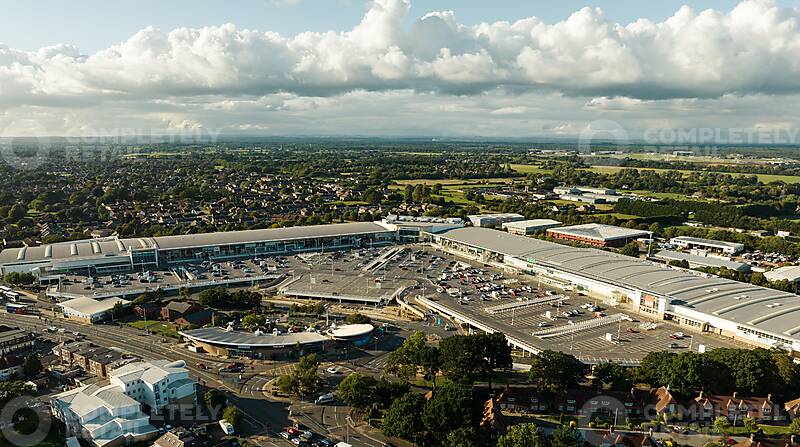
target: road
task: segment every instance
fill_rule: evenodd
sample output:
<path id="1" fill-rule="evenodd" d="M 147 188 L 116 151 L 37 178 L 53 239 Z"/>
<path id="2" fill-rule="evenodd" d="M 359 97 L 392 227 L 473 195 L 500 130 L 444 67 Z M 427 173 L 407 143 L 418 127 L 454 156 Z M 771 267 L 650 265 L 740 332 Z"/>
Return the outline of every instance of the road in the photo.
<path id="1" fill-rule="evenodd" d="M 42 316 L 9 314 L 0 311 L 0 324 L 15 326 L 39 334 L 46 334 L 53 339 L 73 338 L 71 333 L 77 331 L 87 340 L 97 345 L 115 349 L 145 359 L 162 358 L 170 360 L 183 360 L 192 377 L 197 379 L 199 386 L 221 389 L 226 392 L 229 402 L 239 408 L 243 415 L 243 425 L 240 431 L 252 441 L 264 447 L 294 446 L 283 439 L 271 436 L 276 432 L 292 424 L 287 403 L 270 400 L 262 391 L 268 380 L 290 371 L 291 364 L 267 364 L 249 372 L 241 373 L 218 373 L 216 365 L 221 366 L 227 363 L 211 356 L 189 351 L 173 340 L 125 326 L 107 325 L 89 325 L 65 319 Z M 302 414 L 295 419 L 323 435 L 338 435 L 341 427 L 345 431 L 335 438 L 343 439 L 349 434 L 350 443 L 355 447 L 375 447 L 383 444 L 360 435 L 349 429 L 345 418 L 349 411 L 348 407 L 330 407 L 335 414 L 332 427 L 337 428 L 332 431 Z M 65 333 L 49 333 L 44 330 L 51 326 L 65 329 Z M 197 368 L 198 363 L 205 364 L 208 368 Z M 326 426 L 328 419 L 319 418 Z M 350 369 L 339 366 L 344 371 Z M 300 403 L 306 407 L 311 404 Z"/>

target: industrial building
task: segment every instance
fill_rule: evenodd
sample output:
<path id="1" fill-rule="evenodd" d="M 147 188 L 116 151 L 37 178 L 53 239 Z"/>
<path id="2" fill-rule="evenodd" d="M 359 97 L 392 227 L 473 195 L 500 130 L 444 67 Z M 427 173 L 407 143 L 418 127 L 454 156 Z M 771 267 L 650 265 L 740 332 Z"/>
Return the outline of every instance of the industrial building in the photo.
<path id="1" fill-rule="evenodd" d="M 589 295 L 610 304 L 627 306 L 639 313 L 675 322 L 692 330 L 718 334 L 758 346 L 800 351 L 800 296 L 793 294 L 725 279 L 672 268 L 664 265 L 596 249 L 573 247 L 482 228 L 464 228 L 428 236 L 429 240 L 446 251 L 512 271 L 534 275 L 543 283 Z"/>
<path id="2" fill-rule="evenodd" d="M 314 251 L 343 249 L 390 244 L 398 240 L 398 227 L 391 228 L 372 222 L 364 222 L 225 232 L 128 239 L 114 237 L 8 249 L 0 251 L 0 273 L 5 274 L 12 272 L 31 272 L 45 280 L 67 273 L 90 274 L 107 274 L 115 272 L 139 271 L 171 264 L 207 260 L 220 261 L 250 257 L 287 254 Z"/>
<path id="3" fill-rule="evenodd" d="M 669 243 L 678 247 L 689 250 L 690 249 L 704 249 L 712 252 L 723 253 L 729 255 L 734 255 L 745 250 L 745 246 L 743 244 L 724 241 L 720 241 L 693 237 L 685 236 L 678 236 L 670 239 Z"/>
<path id="4" fill-rule="evenodd" d="M 598 247 L 618 247 L 623 246 L 629 242 L 642 238 L 651 238 L 651 233 L 647 231 L 626 228 L 622 227 L 592 223 L 579 225 L 548 229 L 546 235 L 559 239 L 567 241 L 577 242 Z"/>
<path id="5" fill-rule="evenodd" d="M 796 283 L 800 282 L 800 266 L 785 266 L 764 273 L 765 278 L 770 281 L 781 281 L 786 280 L 791 282 Z"/>
<path id="6" fill-rule="evenodd" d="M 502 228 L 509 232 L 509 233 L 521 235 L 529 235 L 549 229 L 557 227 L 561 225 L 561 222 L 551 219 L 534 219 L 530 220 L 526 220 L 502 223 Z"/>
<path id="7" fill-rule="evenodd" d="M 94 323 L 106 319 L 115 305 L 119 303 L 123 306 L 131 305 L 129 301 L 119 298 L 110 298 L 103 300 L 98 300 L 88 297 L 80 297 L 57 304 L 62 308 L 63 315 L 67 318 L 85 323 Z"/>
<path id="8" fill-rule="evenodd" d="M 669 250 L 663 250 L 653 255 L 653 258 L 668 263 L 671 261 L 686 261 L 690 268 L 707 267 L 725 268 L 746 273 L 751 271 L 750 265 L 724 258 L 715 256 L 703 256 L 695 254 Z"/>
<path id="9" fill-rule="evenodd" d="M 498 227 L 504 223 L 510 222 L 521 221 L 525 219 L 525 216 L 515 213 L 500 213 L 496 214 L 489 214 L 471 215 L 467 216 L 473 226 L 477 227 L 492 228 Z"/>

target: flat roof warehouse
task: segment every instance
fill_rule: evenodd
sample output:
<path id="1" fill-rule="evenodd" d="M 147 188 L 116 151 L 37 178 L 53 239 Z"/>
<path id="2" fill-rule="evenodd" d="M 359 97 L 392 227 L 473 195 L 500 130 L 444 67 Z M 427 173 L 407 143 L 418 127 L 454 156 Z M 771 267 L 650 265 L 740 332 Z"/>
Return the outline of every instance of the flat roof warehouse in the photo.
<path id="1" fill-rule="evenodd" d="M 676 313 L 687 318 L 702 319 L 718 328 L 724 320 L 737 327 L 728 329 L 739 332 L 739 336 L 761 337 L 792 345 L 795 350 L 800 350 L 800 296 L 793 294 L 716 277 L 705 277 L 642 260 L 595 249 L 577 248 L 492 230 L 477 228 L 462 228 L 431 236 L 434 240 L 454 242 L 474 247 L 477 253 L 484 250 L 518 259 L 517 266 L 525 264 L 531 269 L 538 269 L 539 273 L 568 274 L 577 282 L 582 278 L 626 290 L 633 296 L 646 294 L 665 299 L 663 311 Z"/>

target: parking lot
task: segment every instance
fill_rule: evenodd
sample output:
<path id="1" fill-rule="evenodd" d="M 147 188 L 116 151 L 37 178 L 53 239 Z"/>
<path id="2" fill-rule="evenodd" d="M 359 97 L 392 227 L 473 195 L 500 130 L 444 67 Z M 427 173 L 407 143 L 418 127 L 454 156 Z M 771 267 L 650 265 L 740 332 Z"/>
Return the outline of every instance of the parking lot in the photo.
<path id="1" fill-rule="evenodd" d="M 629 364 L 638 363 L 648 352 L 666 350 L 677 352 L 700 349 L 701 345 L 708 349 L 720 347 L 739 347 L 733 341 L 710 334 L 690 333 L 684 328 L 666 321 L 652 321 L 626 308 L 610 306 L 586 296 L 554 289 L 537 283 L 534 277 L 523 275 L 509 275 L 486 265 L 467 261 L 426 247 L 425 277 L 431 282 L 425 298 L 434 300 L 437 305 L 447 309 L 449 315 L 459 315 L 477 321 L 538 348 L 568 352 L 589 363 L 613 361 Z"/>

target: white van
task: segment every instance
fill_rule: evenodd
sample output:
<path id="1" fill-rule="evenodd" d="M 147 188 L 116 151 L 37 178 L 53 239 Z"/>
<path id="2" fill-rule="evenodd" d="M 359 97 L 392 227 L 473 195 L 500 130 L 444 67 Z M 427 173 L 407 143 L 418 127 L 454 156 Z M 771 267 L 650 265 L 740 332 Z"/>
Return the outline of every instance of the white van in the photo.
<path id="1" fill-rule="evenodd" d="M 230 435 L 234 434 L 234 428 L 232 424 L 223 419 L 219 420 L 219 424 L 222 430 L 226 435 Z"/>

